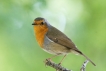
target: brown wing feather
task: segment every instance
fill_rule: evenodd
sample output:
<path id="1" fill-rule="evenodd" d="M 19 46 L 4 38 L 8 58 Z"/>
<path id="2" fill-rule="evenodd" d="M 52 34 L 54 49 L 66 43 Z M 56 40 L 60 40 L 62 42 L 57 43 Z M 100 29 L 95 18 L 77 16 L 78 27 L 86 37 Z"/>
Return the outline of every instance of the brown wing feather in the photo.
<path id="1" fill-rule="evenodd" d="M 81 54 L 83 53 L 77 49 L 75 45 L 71 40 L 72 39 L 70 39 L 63 33 L 54 27 L 52 26 L 50 26 L 47 34 L 46 34 L 48 38 L 55 42 L 56 43 L 57 43 L 68 48 L 69 49 L 71 49 Z"/>

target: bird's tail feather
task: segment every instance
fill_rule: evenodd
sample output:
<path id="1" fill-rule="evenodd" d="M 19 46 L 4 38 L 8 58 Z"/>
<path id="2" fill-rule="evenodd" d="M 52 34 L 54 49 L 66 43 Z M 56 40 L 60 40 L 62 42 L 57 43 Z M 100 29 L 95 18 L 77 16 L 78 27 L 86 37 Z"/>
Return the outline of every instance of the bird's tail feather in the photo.
<path id="1" fill-rule="evenodd" d="M 90 62 L 95 66 L 96 66 L 94 62 L 89 59 L 86 55 L 82 54 L 82 56 L 83 56 Z"/>

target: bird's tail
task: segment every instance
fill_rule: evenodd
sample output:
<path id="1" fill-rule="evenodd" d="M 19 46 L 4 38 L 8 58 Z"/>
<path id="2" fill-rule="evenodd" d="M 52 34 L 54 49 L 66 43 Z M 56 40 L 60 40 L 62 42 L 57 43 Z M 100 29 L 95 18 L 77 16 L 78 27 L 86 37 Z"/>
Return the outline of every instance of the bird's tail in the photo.
<path id="1" fill-rule="evenodd" d="M 86 55 L 82 54 L 81 55 L 83 56 L 90 62 L 95 66 L 96 66 L 94 62 L 89 59 Z"/>

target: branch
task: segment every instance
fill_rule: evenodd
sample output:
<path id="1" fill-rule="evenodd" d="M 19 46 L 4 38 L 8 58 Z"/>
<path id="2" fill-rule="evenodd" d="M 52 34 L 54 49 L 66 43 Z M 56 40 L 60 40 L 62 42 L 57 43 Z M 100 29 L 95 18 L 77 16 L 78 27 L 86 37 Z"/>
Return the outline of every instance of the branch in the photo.
<path id="1" fill-rule="evenodd" d="M 45 61 L 45 65 L 52 67 L 55 69 L 57 70 L 55 71 L 71 71 L 73 70 L 69 70 L 65 68 L 58 64 L 54 64 L 56 63 L 49 61 L 51 60 L 46 59 Z"/>
<path id="2" fill-rule="evenodd" d="M 80 70 L 81 71 L 85 71 L 86 66 L 89 61 L 87 59 L 83 64 Z"/>
<path id="3" fill-rule="evenodd" d="M 70 70 L 61 66 L 61 65 L 55 63 L 47 59 L 45 61 L 45 65 L 52 67 L 55 69 L 57 70 L 55 71 L 73 71 L 71 70 Z M 86 60 L 83 64 L 80 70 L 81 71 L 85 71 L 86 66 L 88 62 L 88 60 Z"/>

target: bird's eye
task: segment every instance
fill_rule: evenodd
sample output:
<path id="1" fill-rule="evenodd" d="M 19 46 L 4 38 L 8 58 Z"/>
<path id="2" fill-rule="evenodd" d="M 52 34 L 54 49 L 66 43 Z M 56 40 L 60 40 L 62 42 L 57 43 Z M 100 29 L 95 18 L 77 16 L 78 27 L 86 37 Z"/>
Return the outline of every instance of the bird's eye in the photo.
<path id="1" fill-rule="evenodd" d="M 42 21 L 40 25 L 44 25 L 44 21 L 43 23 Z"/>

